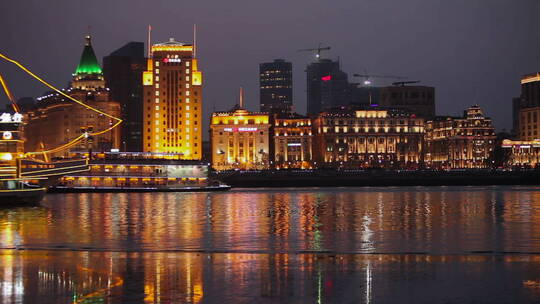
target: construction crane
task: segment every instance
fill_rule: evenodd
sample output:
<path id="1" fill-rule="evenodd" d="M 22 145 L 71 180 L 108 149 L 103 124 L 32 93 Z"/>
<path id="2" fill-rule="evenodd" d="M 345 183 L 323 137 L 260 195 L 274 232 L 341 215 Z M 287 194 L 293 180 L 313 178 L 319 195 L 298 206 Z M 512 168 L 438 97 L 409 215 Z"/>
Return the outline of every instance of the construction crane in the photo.
<path id="1" fill-rule="evenodd" d="M 311 51 L 316 51 L 316 58 L 319 59 L 320 59 L 321 50 L 322 51 L 330 50 L 331 48 L 330 46 L 324 47 L 322 47 L 322 43 L 319 43 L 318 47 L 316 48 L 300 49 L 296 51 L 300 52 L 304 52 L 308 51 L 313 52 Z"/>
<path id="2" fill-rule="evenodd" d="M 421 80 L 418 80 L 414 81 L 408 81 L 396 82 L 392 83 L 392 85 L 397 86 L 405 86 L 407 84 L 413 84 L 421 82 L 419 81 Z"/>
<path id="3" fill-rule="evenodd" d="M 363 74 L 353 74 L 353 77 L 359 77 L 364 78 L 364 80 L 363 84 L 367 86 L 371 85 L 372 83 L 370 80 L 370 78 L 379 78 L 398 79 L 406 79 L 407 77 L 398 76 L 390 75 L 371 75 L 366 72 Z"/>

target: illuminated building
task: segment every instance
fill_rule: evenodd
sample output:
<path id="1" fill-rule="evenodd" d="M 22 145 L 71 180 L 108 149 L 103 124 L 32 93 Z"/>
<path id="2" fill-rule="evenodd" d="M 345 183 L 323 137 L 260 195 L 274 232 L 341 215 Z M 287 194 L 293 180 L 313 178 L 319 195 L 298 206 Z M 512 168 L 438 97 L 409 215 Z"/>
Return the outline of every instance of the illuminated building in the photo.
<path id="1" fill-rule="evenodd" d="M 103 69 L 106 85 L 110 90 L 111 98 L 120 103 L 123 122 L 121 126 L 121 147 L 122 151 L 142 151 L 142 126 L 143 114 L 141 110 L 143 106 L 142 100 L 143 88 L 141 81 L 143 72 L 146 68 L 146 60 L 144 56 L 144 43 L 140 42 L 130 42 L 103 58 Z"/>
<path id="2" fill-rule="evenodd" d="M 105 130 L 114 124 L 113 120 L 75 103 L 56 92 L 49 92 L 37 99 L 36 107 L 26 113 L 28 118 L 25 132 L 29 135 L 25 144 L 25 151 L 41 151 L 60 146 L 78 137 L 85 132 Z M 86 43 L 79 63 L 69 88 L 62 90 L 68 95 L 93 107 L 116 117 L 120 116 L 120 107 L 119 103 L 111 100 L 108 88 L 106 88 L 103 74 L 92 47 L 90 36 L 85 36 Z M 97 136 L 88 138 L 68 150 L 55 153 L 50 156 L 61 156 L 73 151 L 89 150 L 102 151 L 120 147 L 120 130 L 116 128 L 111 131 Z"/>
<path id="3" fill-rule="evenodd" d="M 15 165 L 15 159 L 21 155 L 24 151 L 23 120 L 23 115 L 19 113 L 11 114 L 13 113 L 0 113 L 0 166 L 5 165 Z M 4 169 L 0 168 L 0 175 L 5 174 Z"/>
<path id="4" fill-rule="evenodd" d="M 518 108 L 519 108 L 519 113 L 518 117 L 519 121 L 517 125 L 519 129 L 518 136 L 521 141 L 534 141 L 540 139 L 540 124 L 537 122 L 540 117 L 540 73 L 536 73 L 534 74 L 526 75 L 521 80 L 521 95 Z"/>
<path id="5" fill-rule="evenodd" d="M 183 189 L 195 190 L 199 188 L 204 188 L 208 186 L 208 165 L 197 161 L 180 160 L 180 154 L 173 154 L 141 152 L 131 152 L 113 153 L 93 153 L 89 171 L 63 176 L 56 187 L 58 189 L 66 188 L 76 190 L 86 189 L 93 187 L 100 189 L 122 189 L 126 191 L 130 189 L 142 190 L 175 189 L 179 191 Z"/>
<path id="6" fill-rule="evenodd" d="M 530 167 L 535 168 L 539 166 L 540 162 L 540 141 L 513 141 L 507 139 L 502 142 L 502 148 L 509 150 L 509 156 L 508 160 L 507 165 L 511 166 L 526 167 Z"/>
<path id="7" fill-rule="evenodd" d="M 201 160 L 202 156 L 202 73 L 198 68 L 198 61 L 195 57 L 194 46 L 178 42 L 172 38 L 167 42 L 153 45 L 151 49 L 152 56 L 148 61 L 148 68 L 143 74 L 143 94 L 144 98 L 143 117 L 143 151 L 161 153 L 181 153 L 183 159 Z"/>
<path id="8" fill-rule="evenodd" d="M 308 65 L 306 69 L 307 81 L 307 114 L 312 115 L 331 108 L 341 106 L 348 105 L 350 101 L 350 88 L 347 74 L 340 70 L 339 62 L 334 61 L 327 59 L 321 59 Z"/>
<path id="9" fill-rule="evenodd" d="M 435 117 L 435 88 L 427 86 L 409 86 L 404 83 L 401 85 L 382 87 L 380 90 L 380 105 L 386 107 L 403 110 L 410 113 L 415 114 L 420 117 L 428 119 Z"/>
<path id="10" fill-rule="evenodd" d="M 291 111 L 293 98 L 292 81 L 292 63 L 286 61 L 282 59 L 277 59 L 272 62 L 262 63 L 259 66 L 260 101 L 260 112 L 277 113 L 287 113 Z"/>
<path id="11" fill-rule="evenodd" d="M 483 112 L 479 106 L 477 105 L 468 108 L 465 112 L 464 117 L 439 117 L 426 123 L 426 155 L 425 160 L 428 167 L 436 169 L 465 168 L 483 168 L 488 167 L 487 160 L 490 156 L 494 148 L 496 138 L 491 119 L 484 116 Z"/>
<path id="12" fill-rule="evenodd" d="M 312 137 L 311 120 L 307 117 L 296 114 L 286 114 L 284 115 L 275 115 L 273 119 L 273 160 L 275 168 L 310 168 L 312 159 Z"/>
<path id="13" fill-rule="evenodd" d="M 313 145 L 314 164 L 319 167 L 347 167 L 351 168 L 370 167 L 398 168 L 416 168 L 421 164 L 424 129 L 424 120 L 404 112 L 388 109 L 370 107 L 362 109 L 339 108 L 319 113 L 313 120 L 313 130 L 314 134 Z"/>
<path id="14" fill-rule="evenodd" d="M 241 170 L 269 169 L 269 145 L 270 133 L 269 114 L 261 112 L 249 112 L 243 108 L 242 97 L 240 105 L 227 112 L 216 112 L 212 113 L 210 129 L 210 136 L 212 155 L 212 167 L 217 170 L 243 169 Z"/>

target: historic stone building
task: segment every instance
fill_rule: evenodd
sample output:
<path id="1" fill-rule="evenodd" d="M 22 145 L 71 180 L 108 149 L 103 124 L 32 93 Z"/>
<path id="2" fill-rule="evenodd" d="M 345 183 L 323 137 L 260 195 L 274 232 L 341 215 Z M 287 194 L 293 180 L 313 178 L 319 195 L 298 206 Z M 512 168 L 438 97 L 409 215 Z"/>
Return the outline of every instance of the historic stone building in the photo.
<path id="1" fill-rule="evenodd" d="M 506 165 L 513 167 L 517 167 L 538 168 L 540 165 L 540 141 L 515 141 L 506 139 L 502 143 L 502 148 L 508 151 L 508 157 Z"/>
<path id="2" fill-rule="evenodd" d="M 424 120 L 406 112 L 374 107 L 359 109 L 353 109 L 344 107 L 319 113 L 313 120 L 313 150 L 314 166 L 321 167 L 371 168 L 373 167 L 388 168 L 417 168 L 421 166 L 422 158 L 424 127 Z"/>
<path id="3" fill-rule="evenodd" d="M 311 120 L 307 117 L 292 113 L 283 115 L 275 115 L 272 120 L 272 135 L 273 167 L 278 168 L 301 168 L 303 169 L 312 168 L 312 131 Z"/>
<path id="4" fill-rule="evenodd" d="M 434 169 L 471 168 L 485 168 L 489 166 L 488 161 L 493 151 L 495 143 L 495 134 L 491 119 L 484 116 L 482 109 L 477 104 L 467 109 L 463 117 L 439 117 L 426 123 L 426 167 Z"/>
<path id="5" fill-rule="evenodd" d="M 244 109 L 241 101 L 240 105 L 227 112 L 216 112 L 212 113 L 210 128 L 210 135 L 212 162 L 212 167 L 216 170 L 229 170 L 233 169 L 250 170 L 270 169 L 270 129 L 269 114 L 261 112 L 250 112 Z"/>
<path id="6" fill-rule="evenodd" d="M 106 129 L 113 125 L 116 121 L 72 101 L 58 93 L 53 91 L 37 98 L 36 106 L 27 112 L 25 131 L 27 138 L 25 145 L 25 151 L 44 151 L 61 146 L 73 140 L 86 132 L 98 132 Z M 110 99 L 109 91 L 106 87 L 102 71 L 91 45 L 91 38 L 87 35 L 85 47 L 69 88 L 62 91 L 73 98 L 110 115 L 114 117 L 120 117 L 120 104 Z M 51 154 L 50 157 L 67 155 L 71 152 L 91 150 L 96 151 L 107 151 L 120 148 L 120 129 L 116 128 L 108 132 L 95 136 L 89 137 L 68 149 Z"/>

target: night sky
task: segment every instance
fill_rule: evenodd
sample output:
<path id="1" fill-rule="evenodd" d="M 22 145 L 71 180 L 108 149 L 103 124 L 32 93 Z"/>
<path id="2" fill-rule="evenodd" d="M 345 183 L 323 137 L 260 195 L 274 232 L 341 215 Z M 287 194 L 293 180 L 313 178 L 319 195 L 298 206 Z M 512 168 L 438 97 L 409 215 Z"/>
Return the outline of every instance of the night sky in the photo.
<path id="1" fill-rule="evenodd" d="M 204 73 L 204 115 L 208 117 L 212 110 L 227 110 L 237 102 L 239 86 L 244 86 L 247 108 L 258 111 L 258 63 L 283 58 L 293 62 L 294 84 L 294 107 L 300 113 L 306 112 L 305 65 L 314 59 L 313 54 L 297 52 L 297 49 L 316 47 L 320 42 L 333 48 L 323 56 L 342 60 L 342 68 L 351 78 L 353 73 L 389 74 L 407 76 L 411 80 L 421 80 L 422 84 L 436 87 L 437 115 L 460 115 L 466 106 L 479 103 L 493 119 L 498 129 L 511 128 L 511 100 L 520 94 L 519 79 L 524 74 L 540 71 L 540 0 L 530 0 L 288 0 L 257 1 L 239 0 L 218 1 L 128 0 L 91 1 L 67 0 L 44 1 L 40 0 L 18 1 L 1 0 L 0 5 L 0 23 L 2 30 L 0 52 L 18 60 L 56 86 L 65 88 L 78 63 L 89 26 L 98 60 L 130 41 L 146 41 L 148 23 L 153 27 L 153 42 L 163 42 L 174 36 L 179 41 L 192 43 L 192 24 L 197 23 L 200 67 Z M 0 71 L 6 78 L 16 97 L 40 95 L 47 89 L 6 62 L 0 64 Z M 376 86 L 390 84 L 387 80 L 373 79 Z M 0 103 L 7 103 L 7 97 L 1 96 Z"/>

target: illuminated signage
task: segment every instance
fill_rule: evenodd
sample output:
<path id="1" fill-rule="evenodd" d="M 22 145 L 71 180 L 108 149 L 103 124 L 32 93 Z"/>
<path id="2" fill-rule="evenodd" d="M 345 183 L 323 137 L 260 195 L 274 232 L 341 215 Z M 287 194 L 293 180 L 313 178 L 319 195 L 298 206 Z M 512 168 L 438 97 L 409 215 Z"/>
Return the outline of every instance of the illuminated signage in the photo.
<path id="1" fill-rule="evenodd" d="M 179 58 L 164 58 L 163 61 L 165 63 L 180 63 L 182 60 Z"/>
<path id="2" fill-rule="evenodd" d="M 258 130 L 258 128 L 252 127 L 241 127 L 243 128 L 238 128 L 238 131 L 241 132 L 253 132 Z"/>
<path id="3" fill-rule="evenodd" d="M 3 136 L 1 137 L 5 140 L 9 140 L 12 139 L 12 133 L 8 131 L 4 131 L 6 132 L 3 132 Z"/>
<path id="4" fill-rule="evenodd" d="M 258 128 L 254 127 L 241 127 L 239 128 L 223 128 L 224 132 L 254 132 L 258 131 Z"/>
<path id="5" fill-rule="evenodd" d="M 329 76 L 323 76 L 321 79 L 321 80 L 327 82 L 325 81 L 330 81 L 332 79 L 331 75 L 327 75 Z"/>
<path id="6" fill-rule="evenodd" d="M 288 143 L 287 146 L 301 146 L 301 143 Z"/>
<path id="7" fill-rule="evenodd" d="M 0 116 L 0 121 L 1 123 L 22 122 L 22 119 L 23 115 L 19 113 L 12 114 L 8 113 L 2 113 Z"/>

